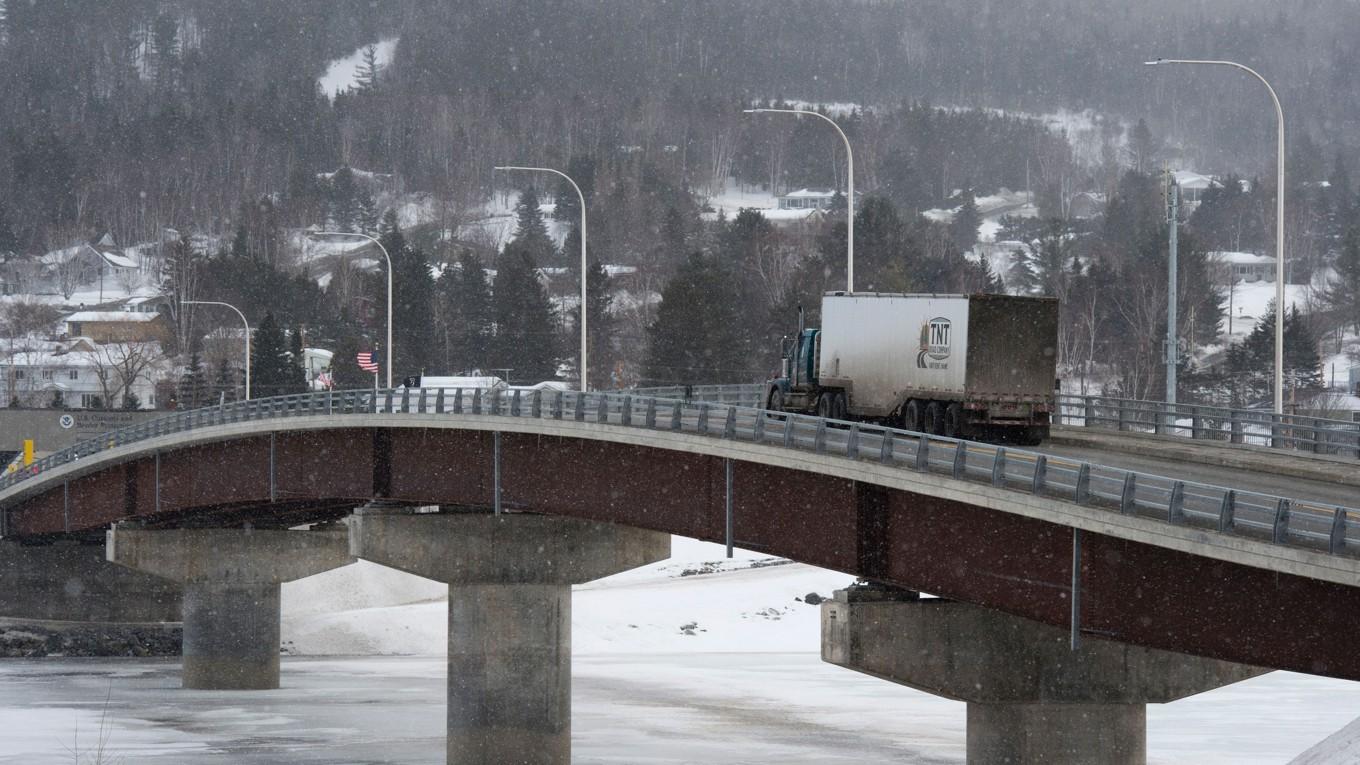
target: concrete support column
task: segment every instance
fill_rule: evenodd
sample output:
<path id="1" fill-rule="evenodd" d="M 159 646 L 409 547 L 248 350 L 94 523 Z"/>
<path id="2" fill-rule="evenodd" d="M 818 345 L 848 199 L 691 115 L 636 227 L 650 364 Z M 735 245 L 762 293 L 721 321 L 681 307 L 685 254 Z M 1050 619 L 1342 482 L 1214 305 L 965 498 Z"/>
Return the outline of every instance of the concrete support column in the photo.
<path id="1" fill-rule="evenodd" d="M 263 690 L 279 688 L 280 616 L 280 584 L 352 563 L 344 527 L 305 531 L 234 529 L 183 529 L 151 530 L 120 524 L 108 531 L 106 555 L 113 563 L 184 584 L 183 688 L 216 690 Z"/>
<path id="2" fill-rule="evenodd" d="M 670 557 L 670 535 L 607 524 L 528 514 L 429 514 L 364 509 L 351 518 L 351 551 L 358 557 L 449 584 L 448 711 L 447 762 L 452 763 L 523 763 L 561 765 L 570 764 L 571 585 L 589 581 Z"/>
<path id="3" fill-rule="evenodd" d="M 1068 631 L 968 604 L 944 600 L 904 597 L 901 591 L 870 586 L 838 591 L 822 608 L 822 660 L 967 704 L 967 762 L 971 765 L 1075 765 L 1098 762 L 1107 765 L 1144 765 L 1146 761 L 1146 703 L 1165 703 L 1265 673 L 1264 669 L 1090 638 L 1071 651 Z"/>

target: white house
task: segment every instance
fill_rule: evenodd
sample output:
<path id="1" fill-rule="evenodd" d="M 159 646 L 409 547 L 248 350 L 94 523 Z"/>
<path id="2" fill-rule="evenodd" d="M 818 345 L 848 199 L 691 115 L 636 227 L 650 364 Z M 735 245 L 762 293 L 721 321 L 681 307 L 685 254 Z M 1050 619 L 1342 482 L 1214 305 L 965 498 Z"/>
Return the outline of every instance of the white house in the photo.
<path id="1" fill-rule="evenodd" d="M 38 260 L 49 289 L 57 293 L 69 296 L 82 287 L 88 286 L 99 289 L 101 302 L 106 289 L 110 294 L 119 291 L 115 288 L 140 280 L 140 263 L 116 245 L 108 233 L 97 240 L 78 244 L 44 254 Z"/>
<path id="2" fill-rule="evenodd" d="M 803 188 L 778 197 L 778 210 L 797 210 L 828 209 L 832 206 L 836 193 L 835 189 L 819 188 Z"/>
<path id="3" fill-rule="evenodd" d="M 54 350 L 33 350 L 17 352 L 0 358 L 0 405 L 8 406 L 15 402 L 24 407 L 50 407 L 59 396 L 65 408 L 77 409 L 119 407 L 124 393 L 135 395 L 142 409 L 155 409 L 155 379 L 161 372 L 159 347 L 153 344 L 99 345 L 85 338 L 78 338 L 68 346 Z M 126 386 L 123 380 L 125 374 L 132 378 Z"/>
<path id="4" fill-rule="evenodd" d="M 1185 214 L 1192 212 L 1199 204 L 1204 193 L 1210 188 L 1221 185 L 1213 176 L 1204 175 L 1186 170 L 1177 170 L 1172 173 L 1176 183 L 1180 190 L 1180 206 Z"/>
<path id="5" fill-rule="evenodd" d="M 1251 283 L 1262 281 L 1274 282 L 1276 273 L 1276 257 L 1244 252 L 1215 251 L 1209 253 L 1210 263 L 1218 263 L 1219 279 L 1226 282 L 1230 274 L 1234 283 L 1240 282 Z"/>

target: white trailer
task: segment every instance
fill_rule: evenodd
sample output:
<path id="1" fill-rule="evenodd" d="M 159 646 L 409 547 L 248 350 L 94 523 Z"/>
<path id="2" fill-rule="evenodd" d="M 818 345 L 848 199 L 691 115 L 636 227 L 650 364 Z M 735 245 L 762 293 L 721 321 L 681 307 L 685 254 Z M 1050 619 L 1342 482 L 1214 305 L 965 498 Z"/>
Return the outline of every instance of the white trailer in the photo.
<path id="1" fill-rule="evenodd" d="M 986 295 L 891 294 L 835 292 L 823 296 L 821 329 L 802 330 L 787 352 L 784 375 L 768 384 L 766 402 L 769 408 L 790 411 L 814 411 L 833 418 L 872 419 L 915 430 L 959 437 L 982 435 L 1011 436 L 1023 442 L 1036 442 L 1046 437 L 1054 400 L 1058 303 L 1055 299 Z"/>

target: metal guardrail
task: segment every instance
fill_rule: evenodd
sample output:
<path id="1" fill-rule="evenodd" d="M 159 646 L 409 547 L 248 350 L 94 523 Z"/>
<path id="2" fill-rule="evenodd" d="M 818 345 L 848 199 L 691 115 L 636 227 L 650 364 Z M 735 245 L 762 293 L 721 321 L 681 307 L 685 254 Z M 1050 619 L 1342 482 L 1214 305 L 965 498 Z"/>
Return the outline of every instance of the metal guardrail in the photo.
<path id="1" fill-rule="evenodd" d="M 349 414 L 388 413 L 429 417 L 479 415 L 592 422 L 649 430 L 683 432 L 719 439 L 749 442 L 888 465 L 900 469 L 946 476 L 1026 494 L 1040 495 L 1119 513 L 1341 555 L 1360 556 L 1360 510 L 1186 481 L 1024 451 L 883 427 L 704 401 L 639 395 L 632 392 L 516 391 L 501 394 L 462 389 L 401 389 L 378 391 L 334 391 L 269 398 L 181 412 L 118 430 L 42 458 L 21 474 L 0 478 L 0 492 L 52 469 L 103 451 L 167 435 L 238 422 L 328 415 L 341 427 Z M 717 391 L 698 391 L 699 395 L 727 395 Z"/>
<path id="2" fill-rule="evenodd" d="M 1053 420 L 1059 425 L 1094 428 L 1236 444 L 1243 444 L 1360 459 L 1360 422 L 1292 414 L 1278 415 L 1265 411 L 1094 396 L 1058 395 L 1058 409 Z M 761 406 L 764 386 L 760 384 L 737 384 L 733 385 L 702 385 L 636 389 L 634 394 L 756 407 Z"/>
<path id="3" fill-rule="evenodd" d="M 1087 396 L 1061 395 L 1059 401 L 1058 424 L 1243 444 L 1247 444 L 1360 459 L 1360 423 L 1335 419 L 1218 407 Z"/>

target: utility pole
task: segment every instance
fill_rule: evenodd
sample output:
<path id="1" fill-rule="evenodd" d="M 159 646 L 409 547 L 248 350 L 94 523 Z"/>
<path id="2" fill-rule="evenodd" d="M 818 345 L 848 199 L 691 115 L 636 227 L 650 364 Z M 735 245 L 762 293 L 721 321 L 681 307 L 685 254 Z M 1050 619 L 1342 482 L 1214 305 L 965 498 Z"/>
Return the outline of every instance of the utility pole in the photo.
<path id="1" fill-rule="evenodd" d="M 1177 266 L 1178 204 L 1178 186 L 1172 174 L 1167 174 L 1167 186 L 1169 235 L 1168 292 L 1166 350 L 1166 403 L 1176 404 L 1178 351 L 1177 324 L 1177 284 L 1178 270 Z"/>

